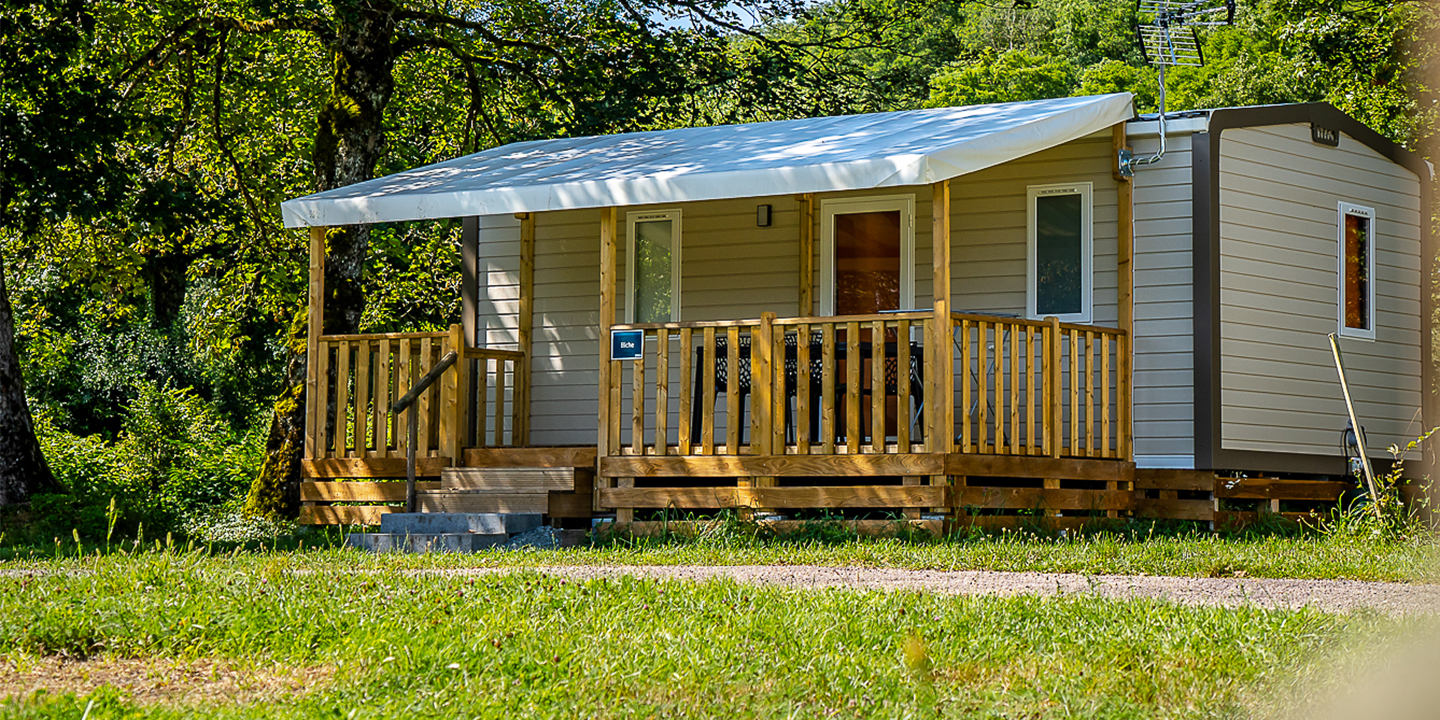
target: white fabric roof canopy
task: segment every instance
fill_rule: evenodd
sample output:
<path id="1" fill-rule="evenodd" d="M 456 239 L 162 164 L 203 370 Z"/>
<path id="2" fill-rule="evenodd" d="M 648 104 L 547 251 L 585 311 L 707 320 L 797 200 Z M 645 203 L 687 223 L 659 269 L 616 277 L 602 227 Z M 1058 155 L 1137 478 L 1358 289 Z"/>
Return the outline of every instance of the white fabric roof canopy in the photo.
<path id="1" fill-rule="evenodd" d="M 483 215 L 840 191 L 934 183 L 1004 163 L 1102 130 L 1133 117 L 1130 93 L 672 130 L 517 143 L 282 203 L 285 227 L 353 225 Z"/>

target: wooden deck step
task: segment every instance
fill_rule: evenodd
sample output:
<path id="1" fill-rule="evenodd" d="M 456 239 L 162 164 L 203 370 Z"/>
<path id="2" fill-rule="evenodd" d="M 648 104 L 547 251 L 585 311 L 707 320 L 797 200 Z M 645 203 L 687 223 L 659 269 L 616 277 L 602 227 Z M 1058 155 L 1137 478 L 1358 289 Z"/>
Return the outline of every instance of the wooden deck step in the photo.
<path id="1" fill-rule="evenodd" d="M 426 513 L 549 513 L 549 492 L 516 493 L 439 490 L 417 492 L 417 511 Z"/>
<path id="2" fill-rule="evenodd" d="M 450 490 L 485 491 L 515 493 L 561 491 L 575 491 L 577 475 L 588 471 L 562 467 L 497 468 L 462 467 L 443 469 L 441 476 L 441 489 Z"/>

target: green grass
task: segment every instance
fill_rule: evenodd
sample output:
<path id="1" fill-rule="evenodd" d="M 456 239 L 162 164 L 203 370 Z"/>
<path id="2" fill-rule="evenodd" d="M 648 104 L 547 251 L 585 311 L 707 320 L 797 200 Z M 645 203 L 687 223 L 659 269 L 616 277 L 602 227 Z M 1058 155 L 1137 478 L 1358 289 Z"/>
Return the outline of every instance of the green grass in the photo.
<path id="1" fill-rule="evenodd" d="M 403 568 L 577 564 L 812 565 L 886 567 L 934 570 L 1040 571 L 1091 574 L 1139 574 L 1202 577 L 1275 577 L 1440 583 L 1440 545 L 1434 540 L 1387 542 L 1315 534 L 1222 536 L 1206 532 L 1105 533 L 1056 537 L 1014 532 L 932 540 L 920 538 L 860 538 L 819 523 L 809 534 L 785 539 L 757 539 L 742 526 L 719 526 L 699 538 L 611 539 L 592 546 L 560 551 L 494 552 L 460 556 L 397 556 L 378 558 L 352 552 L 304 553 L 295 562 L 311 563 L 315 568 Z M 75 555 L 74 543 L 48 549 L 0 548 L 0 560 L 9 559 L 12 567 L 26 567 L 57 554 Z M 315 533 L 300 542 L 312 549 L 338 543 L 340 534 Z M 292 538 L 278 547 L 294 550 L 298 543 Z"/>
<path id="2" fill-rule="evenodd" d="M 1246 714 L 1248 698 L 1273 697 L 1315 649 L 1397 631 L 1400 622 L 1367 614 L 1336 616 L 1310 611 L 1192 608 L 1151 600 L 1111 601 L 1093 598 L 951 598 L 903 592 L 760 589 L 722 580 L 695 584 L 627 579 L 568 583 L 529 572 L 477 577 L 406 573 L 398 569 L 418 563 L 331 553 L 210 555 L 202 552 L 163 552 L 29 563 L 40 573 L 0 575 L 0 655 L 12 660 L 41 656 L 234 660 L 242 664 L 334 667 L 333 680 L 310 693 L 246 705 L 135 705 L 113 690 L 0 703 L 0 717 L 81 717 L 149 716 L 378 718 L 383 717 L 1207 717 Z M 600 549 L 581 554 L 590 561 L 679 559 L 690 550 Z M 514 554 L 506 562 L 544 562 L 560 556 Z M 871 550 L 898 553 L 900 549 L 881 543 Z"/>

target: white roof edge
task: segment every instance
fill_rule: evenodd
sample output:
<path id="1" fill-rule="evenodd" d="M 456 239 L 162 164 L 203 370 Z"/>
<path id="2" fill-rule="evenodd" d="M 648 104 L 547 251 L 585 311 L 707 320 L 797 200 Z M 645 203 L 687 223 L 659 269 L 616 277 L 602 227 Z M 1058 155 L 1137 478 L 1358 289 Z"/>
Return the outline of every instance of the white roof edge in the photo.
<path id="1" fill-rule="evenodd" d="M 287 228 L 382 223 L 500 214 L 685 202 L 921 185 L 959 177 L 1087 136 L 1133 118 L 1133 96 L 1120 94 L 1019 103 L 890 113 L 732 126 L 520 143 L 281 203 L 283 222 Z M 725 154 L 727 144 L 741 146 L 743 158 Z"/>
<path id="2" fill-rule="evenodd" d="M 1208 132 L 1209 115 L 1167 119 L 1166 124 L 1167 134 L 1190 134 Z M 1126 125 L 1126 133 L 1128 137 L 1159 137 L 1159 120 L 1133 120 Z"/>

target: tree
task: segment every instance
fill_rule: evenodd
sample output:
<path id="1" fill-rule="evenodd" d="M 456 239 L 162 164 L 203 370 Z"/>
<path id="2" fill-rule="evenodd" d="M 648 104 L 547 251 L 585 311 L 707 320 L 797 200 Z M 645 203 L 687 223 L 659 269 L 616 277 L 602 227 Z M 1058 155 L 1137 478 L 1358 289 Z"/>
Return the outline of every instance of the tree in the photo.
<path id="1" fill-rule="evenodd" d="M 959 66 L 937 74 L 932 80 L 932 90 L 928 106 L 939 107 L 1032 100 L 1062 97 L 1070 94 L 1075 84 L 1075 70 L 1068 62 L 1037 56 L 1020 49 L 1011 49 L 999 55 L 988 54 L 976 63 Z"/>
<path id="2" fill-rule="evenodd" d="M 125 130 L 125 122 L 113 106 L 113 94 L 85 56 L 94 32 L 94 20 L 83 0 L 8 0 L 0 9 L 0 218 L 0 232 L 19 236 L 33 231 L 41 222 L 63 217 L 88 218 L 115 206 L 125 174 L 122 164 L 106 151 Z M 15 347 L 14 316 L 0 262 L 0 506 L 23 503 L 35 492 L 60 490 L 38 444 Z"/>

